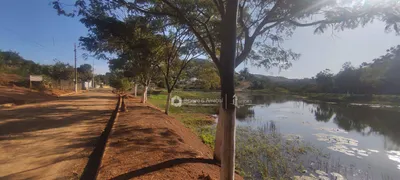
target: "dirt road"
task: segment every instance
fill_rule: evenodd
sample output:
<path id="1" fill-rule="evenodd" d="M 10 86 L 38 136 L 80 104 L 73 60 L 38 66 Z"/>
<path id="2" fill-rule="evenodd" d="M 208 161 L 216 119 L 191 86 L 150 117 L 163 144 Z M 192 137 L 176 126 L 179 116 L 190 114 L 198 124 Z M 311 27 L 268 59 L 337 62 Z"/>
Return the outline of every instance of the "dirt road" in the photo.
<path id="1" fill-rule="evenodd" d="M 112 94 L 110 90 L 99 90 L 94 92 L 90 91 L 86 93 L 67 97 L 62 97 L 56 100 L 42 103 L 23 105 L 5 109 L 0 109 L 0 179 L 78 179 L 82 173 L 87 163 L 88 158 L 94 147 L 98 138 L 110 117 L 116 103 L 116 97 Z"/>

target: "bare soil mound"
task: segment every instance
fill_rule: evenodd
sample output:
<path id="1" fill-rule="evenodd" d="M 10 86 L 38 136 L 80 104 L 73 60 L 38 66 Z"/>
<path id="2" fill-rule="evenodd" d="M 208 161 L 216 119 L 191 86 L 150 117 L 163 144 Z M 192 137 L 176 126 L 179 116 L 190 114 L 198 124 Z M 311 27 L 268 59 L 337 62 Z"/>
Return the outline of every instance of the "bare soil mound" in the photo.
<path id="1" fill-rule="evenodd" d="M 0 73 L 0 85 L 6 86 L 13 82 L 17 82 L 23 79 L 24 78 L 20 76 L 15 74 L 10 74 Z"/>
<path id="2" fill-rule="evenodd" d="M 54 100 L 61 94 L 65 94 L 72 91 L 59 90 L 55 89 L 54 89 L 42 91 L 32 90 L 28 88 L 21 87 L 15 86 L 0 86 L 0 105 L 3 104 L 8 104 L 19 105 L 31 103 L 35 103 L 47 101 Z"/>

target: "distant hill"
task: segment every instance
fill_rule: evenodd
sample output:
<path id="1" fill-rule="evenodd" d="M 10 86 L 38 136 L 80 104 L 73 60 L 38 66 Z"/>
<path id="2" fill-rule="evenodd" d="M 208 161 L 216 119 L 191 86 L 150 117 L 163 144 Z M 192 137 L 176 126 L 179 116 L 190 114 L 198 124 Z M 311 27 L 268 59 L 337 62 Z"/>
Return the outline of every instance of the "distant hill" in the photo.
<path id="1" fill-rule="evenodd" d="M 256 77 L 261 78 L 266 78 L 272 82 L 278 84 L 284 85 L 285 84 L 314 84 L 316 83 L 314 79 L 307 78 L 299 79 L 292 79 L 280 76 L 269 76 L 258 74 L 252 74 Z"/>
<path id="2" fill-rule="evenodd" d="M 212 62 L 210 60 L 202 58 L 196 58 L 191 60 L 197 62 L 202 62 L 207 61 Z"/>

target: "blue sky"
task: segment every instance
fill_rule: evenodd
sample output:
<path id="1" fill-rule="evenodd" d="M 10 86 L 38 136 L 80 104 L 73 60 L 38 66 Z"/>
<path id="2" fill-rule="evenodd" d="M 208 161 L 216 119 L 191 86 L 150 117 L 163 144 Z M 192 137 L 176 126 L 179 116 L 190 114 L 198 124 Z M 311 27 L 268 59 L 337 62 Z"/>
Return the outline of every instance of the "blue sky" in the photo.
<path id="1" fill-rule="evenodd" d="M 41 64 L 51 64 L 55 58 L 73 65 L 73 44 L 78 42 L 79 37 L 87 34 L 86 28 L 81 24 L 77 18 L 69 18 L 57 15 L 55 10 L 50 5 L 51 0 L 2 0 L 0 7 L 0 49 L 5 50 L 13 50 L 19 52 L 24 57 L 35 61 Z M 384 33 L 384 24 L 378 21 L 363 28 L 358 28 L 354 30 L 347 30 L 343 32 L 337 32 L 333 37 L 330 31 L 320 35 L 313 35 L 313 27 L 302 28 L 298 28 L 292 37 L 286 40 L 283 46 L 303 55 L 298 61 L 293 62 L 293 66 L 288 70 L 279 72 L 277 69 L 266 70 L 262 68 L 257 68 L 242 64 L 235 70 L 239 70 L 246 66 L 250 68 L 250 72 L 259 74 L 270 75 L 277 75 L 292 78 L 312 77 L 321 70 L 328 68 L 334 72 L 338 72 L 344 62 L 350 61 L 353 65 L 357 66 L 363 62 L 370 62 L 371 60 L 384 54 L 386 49 L 396 45 L 400 44 L 400 36 L 396 36 L 392 33 L 388 34 Z M 108 71 L 107 61 L 95 59 L 95 73 L 104 73 Z M 78 65 L 86 63 L 93 64 L 93 59 L 84 60 L 81 55 L 83 51 L 78 49 Z"/>
<path id="2" fill-rule="evenodd" d="M 319 72 L 327 68 L 332 70 L 332 72 L 337 73 L 341 68 L 343 63 L 348 61 L 357 67 L 363 62 L 372 62 L 373 59 L 385 54 L 387 49 L 393 46 L 400 44 L 400 36 L 396 36 L 393 32 L 388 34 L 384 32 L 385 23 L 377 21 L 372 24 L 352 30 L 347 30 L 340 32 L 335 32 L 333 36 L 330 30 L 322 34 L 317 35 L 313 34 L 314 29 L 311 27 L 301 28 L 297 28 L 293 36 L 284 42 L 283 46 L 301 54 L 300 59 L 294 62 L 292 67 L 288 70 L 279 72 L 276 68 L 268 71 L 262 68 L 253 68 L 249 66 L 250 72 L 259 74 L 281 76 L 292 78 L 301 78 L 314 76 Z M 244 64 L 237 68 L 244 68 Z"/>
<path id="3" fill-rule="evenodd" d="M 29 59 L 42 64 L 51 64 L 55 58 L 61 61 L 73 64 L 74 55 L 73 50 L 74 43 L 78 43 L 79 37 L 87 34 L 86 28 L 81 24 L 77 18 L 70 18 L 59 16 L 49 3 L 52 2 L 49 0 L 2 0 L 0 7 L 0 49 L 5 50 L 13 50 L 19 52 L 25 59 Z M 95 59 L 95 73 L 105 73 L 108 69 L 107 61 Z M 87 63 L 92 64 L 94 59 L 83 60 L 82 55 L 83 51 L 79 49 L 77 50 L 78 65 Z"/>

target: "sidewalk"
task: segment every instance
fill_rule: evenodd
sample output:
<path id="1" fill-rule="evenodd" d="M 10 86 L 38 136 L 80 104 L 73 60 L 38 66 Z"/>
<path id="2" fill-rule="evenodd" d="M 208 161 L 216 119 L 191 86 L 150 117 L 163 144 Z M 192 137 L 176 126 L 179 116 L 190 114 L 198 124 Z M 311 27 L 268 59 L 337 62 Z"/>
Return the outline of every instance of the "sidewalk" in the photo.
<path id="1" fill-rule="evenodd" d="M 212 150 L 207 146 L 189 129 L 177 120 L 150 106 L 145 104 L 141 104 L 138 99 L 131 99 L 127 101 L 128 108 L 128 112 L 120 113 L 113 130 L 106 148 L 99 174 L 97 179 L 202 179 L 219 179 L 219 173 L 220 167 L 216 165 L 212 158 Z M 237 175 L 235 179 L 243 179 Z"/>

